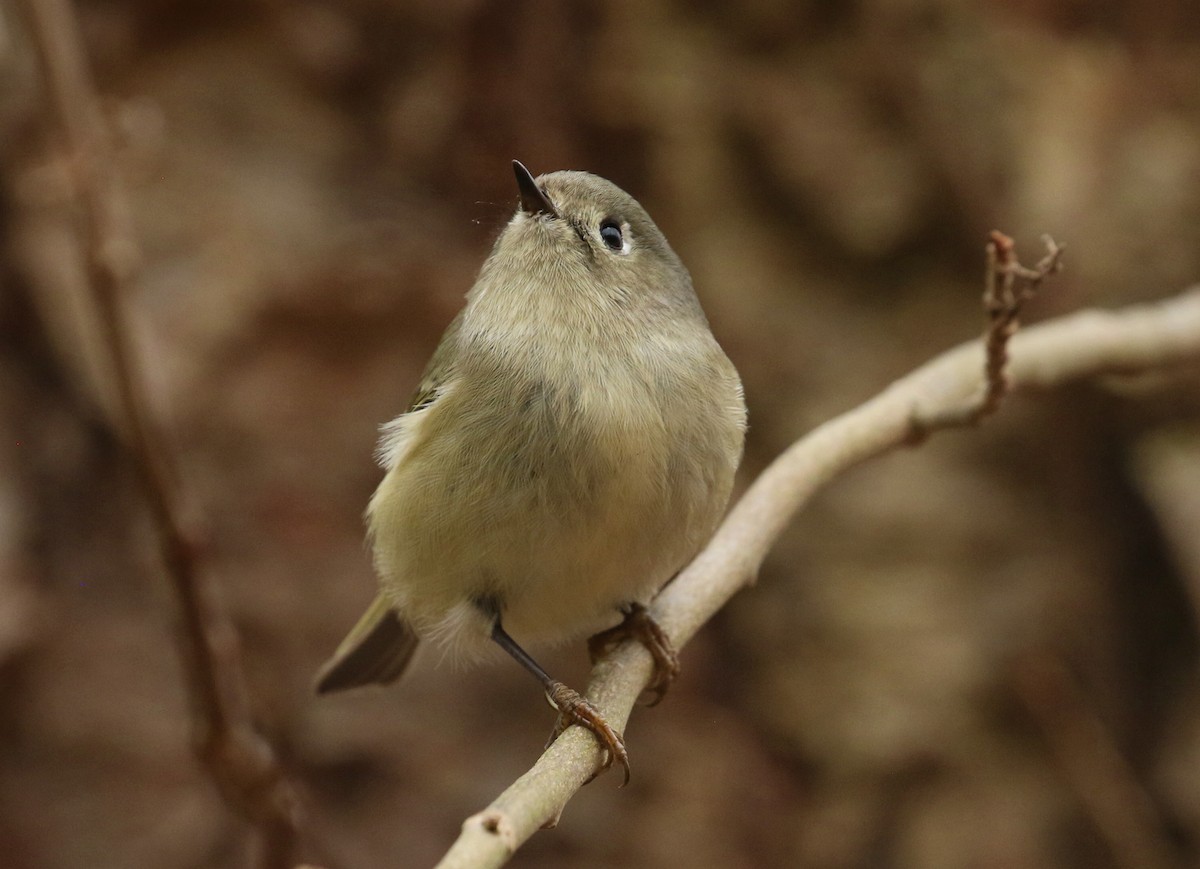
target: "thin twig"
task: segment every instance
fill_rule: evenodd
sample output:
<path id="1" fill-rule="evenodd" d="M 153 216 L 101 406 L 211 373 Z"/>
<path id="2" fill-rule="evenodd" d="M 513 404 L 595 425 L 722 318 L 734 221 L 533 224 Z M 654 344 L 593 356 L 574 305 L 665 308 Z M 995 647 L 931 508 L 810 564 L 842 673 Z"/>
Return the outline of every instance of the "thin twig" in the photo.
<path id="1" fill-rule="evenodd" d="M 729 599 L 755 576 L 769 549 L 794 515 L 821 487 L 851 467 L 908 443 L 918 428 L 928 434 L 933 421 L 960 418 L 954 411 L 976 407 L 985 382 L 980 340 L 953 348 L 895 383 L 869 402 L 824 424 L 790 447 L 755 480 L 702 553 L 658 595 L 650 611 L 680 649 Z M 1200 287 L 1161 303 L 1112 312 L 1086 311 L 1024 330 L 1011 339 L 1009 376 L 1012 389 L 1054 387 L 1079 379 L 1110 373 L 1136 373 L 1200 359 L 1200 291 Z M 438 865 L 444 869 L 483 869 L 502 865 L 537 829 L 558 817 L 569 798 L 592 776 L 599 760 L 596 740 L 577 726 L 564 732 L 530 769 L 483 811 L 465 820 L 462 833 Z M 635 642 L 620 645 L 594 667 L 586 694 L 611 724 L 621 730 L 652 672 L 651 654 Z"/>
<path id="2" fill-rule="evenodd" d="M 197 753 L 230 807 L 261 830 L 264 868 L 289 866 L 296 841 L 296 800 L 267 741 L 254 729 L 237 651 L 235 631 L 202 570 L 183 516 L 181 492 L 167 462 L 167 454 L 150 420 L 142 385 L 136 373 L 123 298 L 137 270 L 138 251 L 113 169 L 105 127 L 87 65 L 77 20 L 67 0 L 25 0 L 25 7 L 50 98 L 69 149 L 92 293 L 104 345 L 109 353 L 115 399 L 114 424 L 125 441 L 153 519 L 160 554 L 179 603 L 182 619 L 181 648 L 196 716 L 194 735 Z"/>
<path id="3" fill-rule="evenodd" d="M 1047 235 L 1042 238 L 1048 252 L 1035 268 L 1024 267 L 1016 257 L 1013 240 L 999 231 L 992 231 L 986 249 L 986 268 L 984 281 L 983 304 L 987 320 L 982 342 L 985 354 L 983 382 L 974 400 L 959 407 L 945 409 L 939 417 L 914 418 L 910 443 L 919 443 L 932 431 L 945 428 L 977 424 L 997 411 L 1009 388 L 1007 369 L 1009 358 L 1008 344 L 1020 327 L 1020 318 L 1024 305 L 1034 297 L 1045 278 L 1059 271 L 1064 248 Z"/>
<path id="4" fill-rule="evenodd" d="M 1042 238 L 1048 252 L 1034 269 L 1026 268 L 1016 258 L 1013 239 L 994 230 L 987 246 L 988 271 L 986 276 L 983 303 L 989 319 L 984 338 L 986 354 L 985 374 L 986 390 L 973 422 L 977 422 L 997 410 L 1008 389 L 1006 370 L 1008 362 L 1008 343 L 1019 328 L 1019 320 L 1024 304 L 1034 297 L 1044 279 L 1060 270 L 1063 248 L 1048 235 Z"/>

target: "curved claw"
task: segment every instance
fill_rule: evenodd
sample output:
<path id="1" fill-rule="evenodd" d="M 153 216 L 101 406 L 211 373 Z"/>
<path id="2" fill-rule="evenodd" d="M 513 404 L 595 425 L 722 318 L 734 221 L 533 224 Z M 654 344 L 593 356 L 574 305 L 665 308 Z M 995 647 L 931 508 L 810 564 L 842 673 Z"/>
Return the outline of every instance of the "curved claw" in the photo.
<path id="1" fill-rule="evenodd" d="M 671 684 L 680 672 L 680 663 L 672 642 L 666 632 L 653 618 L 643 604 L 633 603 L 626 608 L 624 620 L 619 624 L 590 638 L 588 643 L 589 651 L 593 664 L 617 644 L 630 639 L 637 640 L 649 651 L 654 661 L 654 675 L 646 690 L 653 696 L 646 705 L 655 706 L 664 698 Z"/>
<path id="2" fill-rule="evenodd" d="M 622 787 L 630 781 L 630 767 L 628 755 L 622 735 L 613 728 L 599 711 L 582 695 L 560 682 L 554 681 L 547 691 L 547 698 L 561 713 L 547 745 L 552 744 L 570 725 L 577 724 L 591 731 L 606 753 L 597 774 L 610 768 L 616 760 L 622 766 L 624 773 Z"/>

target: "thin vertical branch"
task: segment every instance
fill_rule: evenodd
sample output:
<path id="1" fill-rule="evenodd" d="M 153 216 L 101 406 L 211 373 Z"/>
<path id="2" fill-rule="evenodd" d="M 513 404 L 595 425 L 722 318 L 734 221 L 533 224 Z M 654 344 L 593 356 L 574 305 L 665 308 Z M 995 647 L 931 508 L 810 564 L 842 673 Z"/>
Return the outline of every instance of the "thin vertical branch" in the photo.
<path id="1" fill-rule="evenodd" d="M 1020 316 L 1025 303 L 1032 299 L 1046 277 L 1060 270 L 1063 248 L 1049 236 L 1042 238 L 1048 252 L 1034 268 L 1023 267 L 1016 258 L 1013 240 L 999 231 L 992 231 L 986 249 L 987 269 L 983 302 L 989 321 L 984 337 L 986 357 L 984 395 L 977 412 L 979 419 L 994 413 L 1009 390 L 1009 381 L 1006 371 L 1009 361 L 1008 344 L 1020 325 Z"/>
<path id="2" fill-rule="evenodd" d="M 977 393 L 971 401 L 957 407 L 947 408 L 932 416 L 913 415 L 909 443 L 918 443 L 934 431 L 944 428 L 977 424 L 997 411 L 1010 388 L 1010 379 L 1007 370 L 1010 361 L 1009 344 L 1020 327 L 1020 316 L 1026 303 L 1034 297 L 1044 280 L 1061 269 L 1064 248 L 1047 235 L 1042 238 L 1047 252 L 1034 268 L 1028 268 L 1017 260 L 1013 239 L 998 231 L 991 231 L 986 248 L 986 267 L 982 300 L 987 319 L 982 341 L 985 356 L 983 368 L 984 376 Z"/>
<path id="3" fill-rule="evenodd" d="M 215 599 L 183 516 L 181 490 L 168 464 L 167 453 L 149 417 L 143 387 L 137 375 L 123 298 L 136 272 L 139 254 L 113 167 L 105 126 L 87 65 L 78 23 L 67 0 L 24 0 L 45 83 L 69 153 L 97 325 L 108 353 L 115 402 L 113 423 L 125 441 L 149 507 L 165 572 L 174 588 L 181 615 L 181 649 L 193 704 L 196 753 L 232 809 L 259 829 L 263 840 L 262 865 L 271 869 L 290 865 L 297 837 L 295 795 L 284 777 L 272 748 L 253 726 L 232 624 Z"/>

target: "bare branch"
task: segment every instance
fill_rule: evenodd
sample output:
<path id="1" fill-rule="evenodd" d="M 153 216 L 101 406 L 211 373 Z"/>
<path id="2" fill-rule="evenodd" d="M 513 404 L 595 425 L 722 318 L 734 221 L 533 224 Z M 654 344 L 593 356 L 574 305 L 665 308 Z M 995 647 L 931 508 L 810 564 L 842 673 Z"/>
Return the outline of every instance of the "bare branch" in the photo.
<path id="1" fill-rule="evenodd" d="M 989 383 L 1004 366 L 987 363 L 986 339 L 955 347 L 895 383 L 869 402 L 819 427 L 794 444 L 758 477 L 704 550 L 656 599 L 650 612 L 680 648 L 741 588 L 752 581 L 772 544 L 798 510 L 824 485 L 851 467 L 903 445 L 938 428 L 972 422 Z M 1086 311 L 1027 329 L 1004 343 L 1011 358 L 1007 377 L 1012 389 L 1047 388 L 1107 373 L 1136 373 L 1200 359 L 1200 290 L 1199 286 L 1173 299 L 1114 312 Z M 523 776 L 483 811 L 465 820 L 461 834 L 440 863 L 441 869 L 481 869 L 500 866 L 541 826 L 555 823 L 567 801 L 591 776 L 599 761 L 597 744 L 590 734 L 576 727 L 568 729 Z M 622 729 L 652 670 L 650 654 L 638 644 L 625 643 L 596 665 L 586 694 L 614 726 Z M 1038 268 L 1016 275 L 1022 281 L 1039 280 L 1055 268 L 1059 251 L 1053 247 Z"/>
<path id="2" fill-rule="evenodd" d="M 182 496 L 148 412 L 138 377 L 122 300 L 136 272 L 139 255 L 112 164 L 105 127 L 87 67 L 78 25 L 67 0 L 25 0 L 25 7 L 50 98 L 70 152 L 89 277 L 104 345 L 110 355 L 115 403 L 113 423 L 127 444 L 153 519 L 161 557 L 179 603 L 182 617 L 181 650 L 197 717 L 194 733 L 198 757 L 211 775 L 229 806 L 260 829 L 264 867 L 288 867 L 296 840 L 296 800 L 269 745 L 252 724 L 234 631 L 198 561 L 194 535 L 183 520 Z"/>

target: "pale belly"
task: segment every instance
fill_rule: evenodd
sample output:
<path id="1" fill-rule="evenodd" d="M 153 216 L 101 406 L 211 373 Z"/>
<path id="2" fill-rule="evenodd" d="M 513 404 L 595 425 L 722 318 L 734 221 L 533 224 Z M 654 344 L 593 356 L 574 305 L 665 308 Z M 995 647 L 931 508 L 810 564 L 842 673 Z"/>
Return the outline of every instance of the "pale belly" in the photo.
<path id="1" fill-rule="evenodd" d="M 613 624 L 620 604 L 646 600 L 670 578 L 710 535 L 728 495 L 733 469 L 726 457 L 683 457 L 682 439 L 651 434 L 612 443 L 593 430 L 558 431 L 555 438 L 529 437 L 523 428 L 497 432 L 491 427 L 487 438 L 472 438 L 469 422 L 451 438 L 429 435 L 388 473 L 372 501 L 369 518 L 381 588 L 417 632 L 469 656 L 486 645 L 493 620 L 488 605 L 494 605 L 507 631 L 521 644 L 555 643 Z"/>

